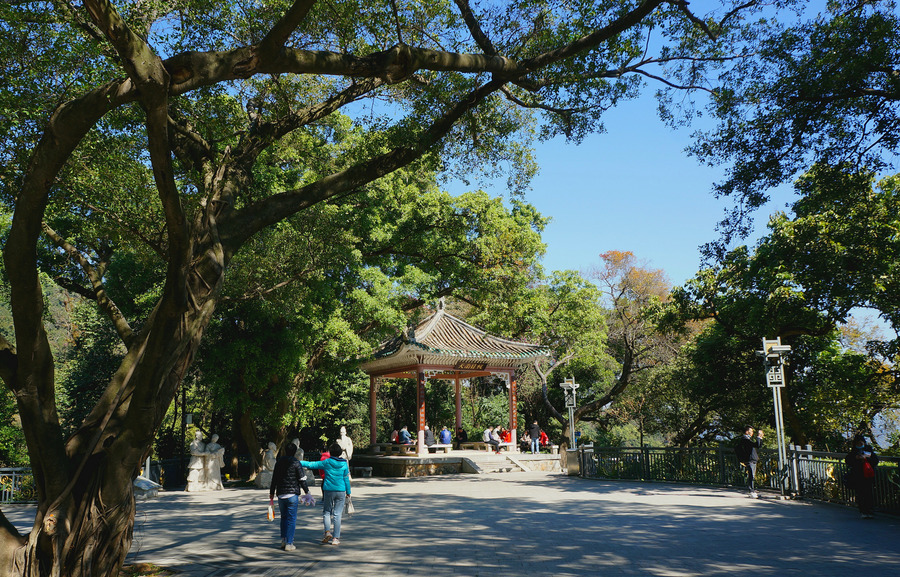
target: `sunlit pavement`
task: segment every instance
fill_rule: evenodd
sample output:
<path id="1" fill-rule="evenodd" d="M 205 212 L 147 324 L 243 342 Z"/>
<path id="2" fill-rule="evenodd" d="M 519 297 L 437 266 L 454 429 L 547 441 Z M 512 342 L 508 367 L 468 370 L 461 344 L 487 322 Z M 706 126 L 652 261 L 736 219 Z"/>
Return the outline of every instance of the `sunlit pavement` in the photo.
<path id="1" fill-rule="evenodd" d="M 777 500 L 772 496 L 753 501 L 740 492 L 726 489 L 650 483 L 590 481 L 551 473 L 515 473 L 484 475 L 452 475 L 410 479 L 354 479 L 353 500 L 358 512 L 345 520 L 340 546 L 321 545 L 321 506 L 300 508 L 294 552 L 281 551 L 278 522 L 266 522 L 267 490 L 233 489 L 212 493 L 164 492 L 156 499 L 139 503 L 132 550 L 127 562 L 149 562 L 180 571 L 184 577 L 245 576 L 520 576 L 646 575 L 668 577 L 708 575 L 900 576 L 900 518 L 882 516 L 872 520 L 860 520 L 855 508 Z M 30 507 L 3 507 L 22 532 L 31 525 Z"/>

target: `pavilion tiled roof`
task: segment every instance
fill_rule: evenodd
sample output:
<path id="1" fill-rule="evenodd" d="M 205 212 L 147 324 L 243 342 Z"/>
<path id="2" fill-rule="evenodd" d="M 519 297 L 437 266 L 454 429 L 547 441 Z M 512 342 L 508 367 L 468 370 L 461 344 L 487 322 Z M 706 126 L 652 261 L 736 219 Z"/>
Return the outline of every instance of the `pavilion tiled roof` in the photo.
<path id="1" fill-rule="evenodd" d="M 543 356 L 549 356 L 549 349 L 539 345 L 506 339 L 492 335 L 448 313 L 441 307 L 435 313 L 404 333 L 382 344 L 372 355 L 372 359 L 361 366 L 365 370 L 406 363 L 415 359 L 420 362 L 451 363 L 457 360 L 480 360 L 496 366 L 518 366 Z"/>

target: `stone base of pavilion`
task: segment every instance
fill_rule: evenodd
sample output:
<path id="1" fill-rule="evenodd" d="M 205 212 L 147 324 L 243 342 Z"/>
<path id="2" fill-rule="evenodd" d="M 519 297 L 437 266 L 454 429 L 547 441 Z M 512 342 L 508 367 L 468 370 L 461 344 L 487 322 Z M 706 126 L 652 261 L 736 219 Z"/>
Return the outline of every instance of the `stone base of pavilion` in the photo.
<path id="1" fill-rule="evenodd" d="M 505 459 L 506 465 L 500 470 L 509 471 L 561 471 L 560 455 L 548 454 L 512 453 L 503 453 L 499 455 L 484 451 L 455 450 L 448 454 L 439 454 L 399 456 L 389 456 L 355 453 L 350 464 L 351 470 L 360 467 L 370 467 L 374 477 L 415 477 L 454 474 L 476 474 L 494 471 L 489 469 Z"/>

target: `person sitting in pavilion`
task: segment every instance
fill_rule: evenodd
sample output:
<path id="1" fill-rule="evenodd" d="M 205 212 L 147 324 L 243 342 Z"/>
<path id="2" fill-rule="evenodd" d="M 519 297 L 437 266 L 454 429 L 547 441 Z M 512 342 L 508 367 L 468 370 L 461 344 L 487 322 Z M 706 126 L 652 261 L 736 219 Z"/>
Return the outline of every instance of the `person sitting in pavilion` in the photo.
<path id="1" fill-rule="evenodd" d="M 500 453 L 499 446 L 500 442 L 495 432 L 493 426 L 489 426 L 483 433 L 483 441 L 491 446 L 496 453 Z"/>
<path id="2" fill-rule="evenodd" d="M 424 425 L 424 441 L 425 445 L 429 447 L 435 445 L 436 441 L 433 433 L 430 429 L 428 425 Z"/>
<path id="3" fill-rule="evenodd" d="M 450 432 L 446 426 L 443 426 L 439 433 L 438 438 L 440 444 L 448 445 L 451 444 L 451 436 Z"/>
<path id="4" fill-rule="evenodd" d="M 463 427 L 458 427 L 456 431 L 456 448 L 459 449 L 461 448 L 461 444 L 468 442 L 467 433 Z"/>
<path id="5" fill-rule="evenodd" d="M 528 451 L 531 447 L 531 438 L 528 431 L 526 430 L 523 435 L 519 442 L 520 444 L 520 449 L 523 453 Z"/>
<path id="6" fill-rule="evenodd" d="M 407 426 L 403 426 L 399 433 L 399 443 L 401 444 L 408 445 L 412 443 L 412 439 Z"/>

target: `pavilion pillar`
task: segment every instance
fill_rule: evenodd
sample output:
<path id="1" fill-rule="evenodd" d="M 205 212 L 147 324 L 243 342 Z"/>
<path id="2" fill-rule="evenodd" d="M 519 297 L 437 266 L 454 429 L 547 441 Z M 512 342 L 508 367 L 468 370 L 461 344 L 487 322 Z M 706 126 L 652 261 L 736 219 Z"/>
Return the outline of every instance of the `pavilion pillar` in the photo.
<path id="1" fill-rule="evenodd" d="M 425 410 L 425 389 L 426 379 L 424 371 L 417 366 L 417 412 L 418 416 L 417 431 L 417 451 L 419 455 L 427 455 L 428 451 L 424 441 L 424 427 L 426 423 Z"/>
<path id="2" fill-rule="evenodd" d="M 511 438 L 512 445 L 510 448 L 510 452 L 518 452 L 517 431 L 517 391 L 516 372 L 512 371 L 509 375 L 509 382 L 510 386 L 509 391 L 509 411 Z"/>
<path id="3" fill-rule="evenodd" d="M 461 394 L 461 384 L 458 374 L 455 378 L 455 425 L 453 433 L 455 439 L 457 430 L 461 427 L 462 421 Z"/>
<path id="4" fill-rule="evenodd" d="M 376 377 L 370 375 L 370 380 L 369 401 L 370 405 L 369 409 L 370 423 L 370 446 L 374 446 L 377 442 L 377 390 L 376 385 L 377 381 Z"/>

